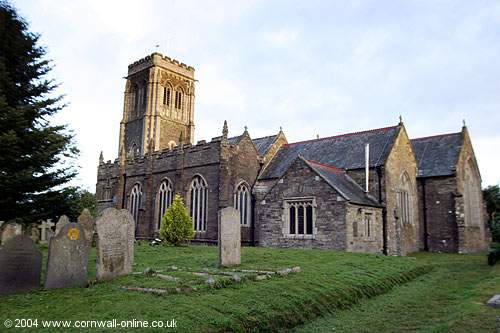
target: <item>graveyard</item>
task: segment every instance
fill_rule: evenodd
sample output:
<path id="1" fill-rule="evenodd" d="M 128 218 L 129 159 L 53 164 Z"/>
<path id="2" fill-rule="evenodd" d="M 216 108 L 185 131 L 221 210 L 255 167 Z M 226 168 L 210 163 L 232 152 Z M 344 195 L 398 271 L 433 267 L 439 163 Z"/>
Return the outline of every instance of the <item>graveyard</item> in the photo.
<path id="1" fill-rule="evenodd" d="M 324 332 L 325 327 L 337 328 L 341 331 L 370 331 L 391 332 L 402 328 L 431 330 L 488 332 L 494 328 L 497 309 L 484 305 L 485 301 L 500 283 L 500 266 L 486 266 L 483 254 L 466 255 L 420 253 L 407 258 L 314 249 L 277 249 L 257 247 L 242 247 L 229 236 L 234 232 L 232 211 L 222 212 L 219 224 L 222 235 L 220 239 L 221 246 L 191 245 L 176 246 L 154 245 L 147 241 L 135 241 L 129 212 L 111 209 L 104 212 L 95 223 L 96 233 L 92 233 L 93 220 L 84 211 L 76 223 L 63 218 L 51 227 L 57 229 L 48 239 L 36 245 L 28 236 L 16 234 L 17 226 L 3 229 L 13 230 L 0 251 L 0 263 L 4 269 L 0 275 L 1 296 L 0 311 L 3 320 L 21 318 L 42 321 L 76 321 L 89 320 L 105 322 L 115 320 L 175 321 L 178 332 L 273 331 Z M 31 331 L 54 332 L 54 328 L 31 327 Z M 112 329 L 108 331 L 138 331 L 137 328 Z M 18 256 L 15 263 L 5 258 L 14 254 Z M 46 239 L 46 231 L 42 226 L 40 238 Z M 9 276 L 9 267 L 16 267 Z M 157 328 L 146 331 L 166 331 Z M 18 264 L 25 259 L 28 264 Z"/>

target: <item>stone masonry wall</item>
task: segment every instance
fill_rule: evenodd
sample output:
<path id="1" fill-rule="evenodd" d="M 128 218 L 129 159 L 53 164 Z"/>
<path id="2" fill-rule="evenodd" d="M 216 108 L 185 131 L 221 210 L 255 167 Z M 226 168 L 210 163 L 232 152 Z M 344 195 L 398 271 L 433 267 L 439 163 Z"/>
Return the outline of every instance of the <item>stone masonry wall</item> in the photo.
<path id="1" fill-rule="evenodd" d="M 256 209 L 257 213 L 259 234 L 259 245 L 272 247 L 319 248 L 324 248 L 342 250 L 346 250 L 346 202 L 338 193 L 302 161 L 298 158 L 285 174 L 262 200 L 258 201 Z M 316 216 L 315 227 L 315 234 L 313 239 L 292 239 L 284 235 L 285 224 L 284 199 L 298 197 L 314 198 L 316 202 L 315 212 Z"/>
<path id="2" fill-rule="evenodd" d="M 417 173 L 417 162 L 409 139 L 404 126 L 402 126 L 389 155 L 385 165 L 386 187 L 387 231 L 387 246 L 389 255 L 405 255 L 420 249 L 420 234 L 418 208 L 418 200 L 416 179 Z M 411 222 L 404 225 L 397 216 L 397 192 L 400 187 L 402 176 L 405 171 L 408 175 L 411 183 L 410 203 L 411 201 Z"/>
<path id="3" fill-rule="evenodd" d="M 457 189 L 456 176 L 449 177 L 442 177 L 422 178 L 418 179 L 418 185 L 420 220 L 420 224 L 422 239 L 422 250 L 424 243 L 424 213 L 427 220 L 427 231 L 428 235 L 427 240 L 428 246 L 428 250 L 432 252 L 458 252 L 458 232 L 455 214 L 455 194 Z M 424 187 L 425 189 L 425 211 L 424 208 Z"/>
<path id="4" fill-rule="evenodd" d="M 480 190 L 481 184 L 481 180 L 470 137 L 467 129 L 463 129 L 464 140 L 463 146 L 459 156 L 456 173 L 457 177 L 457 193 L 455 210 L 458 228 L 458 251 L 461 253 L 475 252 L 482 251 L 487 249 L 490 241 L 487 237 L 487 218 L 483 211 L 484 204 Z M 466 175 L 466 165 L 469 163 L 472 167 L 473 177 L 475 178 L 478 189 L 479 200 L 481 208 L 481 220 L 467 225 L 465 220 L 464 193 L 464 187 Z"/>
<path id="5" fill-rule="evenodd" d="M 346 250 L 350 252 L 377 253 L 382 253 L 383 249 L 383 234 L 382 209 L 380 208 L 362 206 L 351 204 L 347 204 L 347 246 Z M 370 234 L 369 236 L 365 225 L 364 216 L 366 214 L 372 214 L 372 218 L 370 224 Z M 357 235 L 354 234 L 354 228 L 357 228 Z"/>

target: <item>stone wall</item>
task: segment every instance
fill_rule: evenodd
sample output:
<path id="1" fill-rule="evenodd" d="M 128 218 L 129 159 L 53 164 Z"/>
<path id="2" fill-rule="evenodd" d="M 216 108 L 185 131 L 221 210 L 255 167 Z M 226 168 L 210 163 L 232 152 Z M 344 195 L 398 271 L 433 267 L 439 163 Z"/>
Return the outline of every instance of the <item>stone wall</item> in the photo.
<path id="1" fill-rule="evenodd" d="M 342 250 L 346 250 L 346 202 L 337 192 L 302 161 L 298 158 L 284 175 L 256 205 L 259 232 L 258 241 L 260 246 L 309 248 L 314 247 Z M 284 199 L 297 198 L 314 198 L 316 204 L 315 213 L 316 217 L 314 237 L 310 239 L 290 238 L 286 236 L 286 225 L 284 207 Z"/>
<path id="2" fill-rule="evenodd" d="M 248 134 L 245 132 L 237 145 L 232 145 L 228 146 L 228 157 L 227 164 L 221 164 L 221 174 L 226 173 L 226 177 L 220 185 L 224 192 L 221 191 L 219 207 L 222 208 L 229 206 L 234 206 L 234 195 L 240 182 L 245 182 L 248 186 L 251 194 L 252 189 L 260 170 L 259 156 L 257 151 Z M 252 243 L 254 240 L 254 228 L 251 223 L 241 227 L 241 240 L 246 243 Z M 255 217 L 252 211 L 251 221 L 254 221 Z"/>
<path id="3" fill-rule="evenodd" d="M 456 218 L 458 229 L 458 251 L 464 253 L 482 251 L 487 249 L 490 241 L 487 237 L 487 217 L 484 212 L 484 204 L 481 192 L 481 178 L 468 131 L 465 127 L 463 130 L 464 140 L 457 165 L 456 178 L 457 176 L 457 194 L 455 206 Z M 479 196 L 475 199 L 479 201 L 480 211 L 479 221 L 475 221 L 472 223 L 466 223 L 465 214 L 464 189 L 467 169 L 473 174 L 468 176 L 474 178 L 474 184 L 472 185 L 477 187 L 476 195 Z"/>
<path id="4" fill-rule="evenodd" d="M 347 225 L 347 246 L 346 250 L 350 252 L 379 253 L 380 255 L 383 251 L 383 231 L 382 208 L 368 207 L 351 204 L 347 204 L 347 215 L 346 219 Z M 370 224 L 370 236 L 368 234 L 364 219 L 364 214 L 372 214 L 372 218 Z M 357 235 L 355 235 L 354 229 L 357 228 Z"/>
<path id="5" fill-rule="evenodd" d="M 405 255 L 408 253 L 420 250 L 420 234 L 418 208 L 418 200 L 416 179 L 417 173 L 417 162 L 409 139 L 404 126 L 402 126 L 385 164 L 385 177 L 387 224 L 387 249 L 389 255 Z M 411 183 L 411 191 L 410 195 L 411 209 L 410 223 L 402 224 L 397 215 L 397 192 L 401 185 L 402 174 L 407 173 Z"/>
<path id="6" fill-rule="evenodd" d="M 455 194 L 457 189 L 456 176 L 443 177 L 419 178 L 418 183 L 419 206 L 422 250 L 426 241 L 424 240 L 425 234 L 424 218 L 426 219 L 427 227 L 427 242 L 428 250 L 432 252 L 458 252 L 458 232 L 456 220 L 455 205 Z"/>

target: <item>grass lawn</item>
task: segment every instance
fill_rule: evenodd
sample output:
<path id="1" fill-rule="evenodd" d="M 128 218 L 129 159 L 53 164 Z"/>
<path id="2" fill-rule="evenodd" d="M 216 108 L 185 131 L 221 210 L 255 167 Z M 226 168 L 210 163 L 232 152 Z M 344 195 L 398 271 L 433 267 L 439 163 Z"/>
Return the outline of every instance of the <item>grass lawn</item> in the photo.
<path id="1" fill-rule="evenodd" d="M 500 316 L 500 309 L 494 309 L 484 304 L 494 293 L 500 293 L 500 264 L 492 267 L 486 265 L 485 254 L 462 255 L 458 254 L 440 254 L 420 253 L 413 256 L 420 262 L 427 263 L 434 267 L 431 272 L 420 277 L 383 295 L 364 301 L 349 309 L 345 309 L 316 320 L 294 330 L 298 332 L 496 332 L 499 328 L 496 318 Z"/>
<path id="2" fill-rule="evenodd" d="M 279 270 L 287 267 L 300 266 L 302 271 L 285 277 L 275 277 L 262 281 L 248 281 L 221 289 L 202 288 L 198 292 L 160 296 L 140 292 L 123 290 L 120 286 L 124 285 L 140 287 L 172 287 L 173 282 L 168 282 L 153 276 L 132 275 L 101 283 L 93 284 L 87 288 L 71 288 L 0 297 L 0 325 L 5 319 L 28 318 L 43 320 L 165 320 L 176 319 L 179 332 L 246 331 L 274 331 L 289 328 L 305 323 L 334 310 L 348 307 L 361 299 L 382 294 L 429 271 L 429 266 L 414 258 L 401 258 L 318 250 L 250 248 L 245 246 L 242 250 L 242 264 L 240 268 L 266 270 Z M 172 265 L 198 270 L 217 268 L 217 247 L 206 246 L 171 247 L 136 245 L 134 271 L 139 272 L 148 267 L 160 270 Z M 174 273 L 190 283 L 205 283 L 198 277 L 181 276 L 186 273 Z M 94 251 L 90 275 L 95 275 Z M 53 332 L 54 328 L 42 330 L 39 326 L 36 331 Z M 119 329 L 120 332 L 142 330 L 134 329 Z M 13 332 L 22 330 L 11 328 Z"/>

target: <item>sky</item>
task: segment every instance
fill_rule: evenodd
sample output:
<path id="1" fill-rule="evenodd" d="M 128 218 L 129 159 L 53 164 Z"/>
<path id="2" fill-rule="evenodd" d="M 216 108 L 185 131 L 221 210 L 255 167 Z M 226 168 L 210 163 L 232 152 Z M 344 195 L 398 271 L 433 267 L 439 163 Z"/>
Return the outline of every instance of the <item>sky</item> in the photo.
<path id="1" fill-rule="evenodd" d="M 298 141 L 369 129 L 397 125 L 400 114 L 411 138 L 460 131 L 464 118 L 471 135 L 484 186 L 498 184 L 500 179 L 500 1 L 434 0 L 269 1 L 251 0 L 158 1 L 56 0 L 10 0 L 33 31 L 41 34 L 40 43 L 47 48 L 47 58 L 52 59 L 54 67 L 50 75 L 59 83 L 58 93 L 65 95 L 66 108 L 52 120 L 56 124 L 67 124 L 74 133 L 81 152 L 78 161 L 80 175 L 72 182 L 94 192 L 99 154 L 103 150 L 105 160 L 114 160 L 118 154 L 119 123 L 123 113 L 123 95 L 127 65 L 156 51 L 195 67 L 197 81 L 195 103 L 195 141 L 208 140 L 221 134 L 224 119 L 228 121 L 230 135 L 240 135 L 246 125 L 252 137 L 273 135 L 282 127 L 289 142 Z"/>

